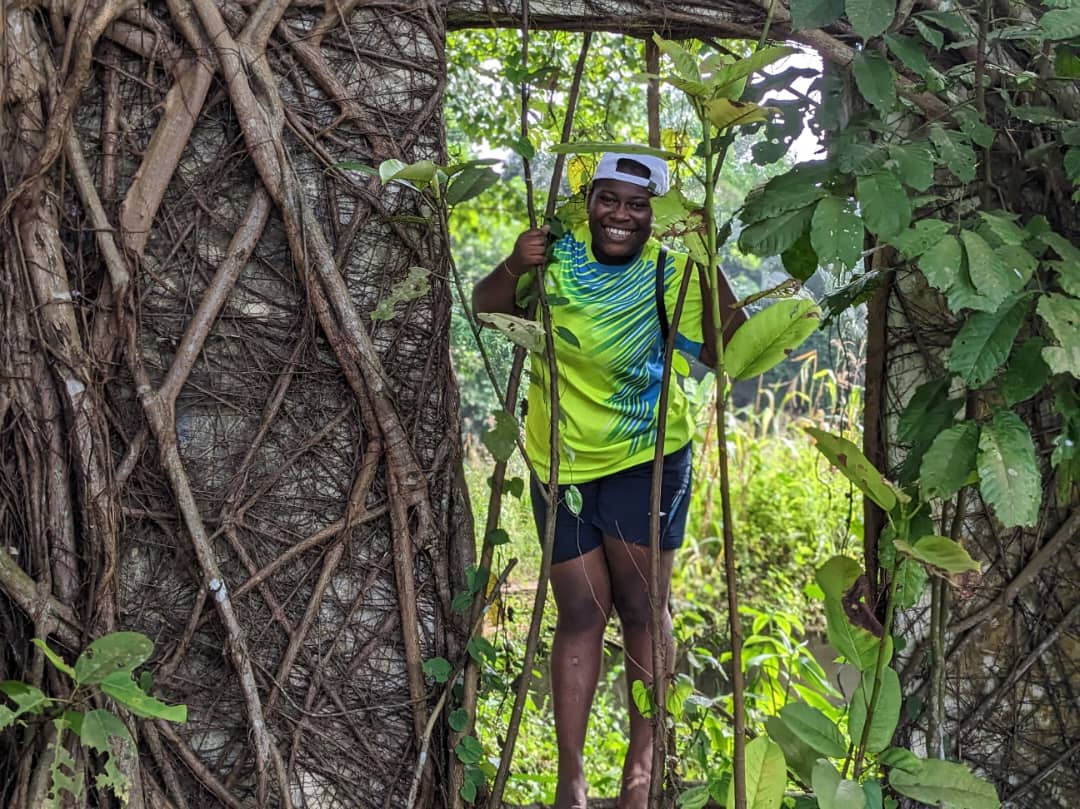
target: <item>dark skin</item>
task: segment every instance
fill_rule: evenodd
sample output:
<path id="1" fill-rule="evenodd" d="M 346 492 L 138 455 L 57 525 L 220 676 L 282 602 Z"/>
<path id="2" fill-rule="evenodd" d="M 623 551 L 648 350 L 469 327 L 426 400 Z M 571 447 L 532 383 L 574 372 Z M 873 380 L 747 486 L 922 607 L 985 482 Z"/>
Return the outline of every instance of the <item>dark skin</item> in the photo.
<path id="1" fill-rule="evenodd" d="M 636 679 L 652 686 L 652 642 L 648 588 L 651 553 L 649 547 L 605 535 L 602 546 L 579 557 L 551 566 L 551 583 L 558 611 L 551 661 L 553 703 L 559 757 L 555 809 L 585 809 L 587 789 L 584 770 L 583 751 L 589 715 L 600 672 L 604 632 L 612 610 L 618 614 L 623 632 L 628 690 Z M 651 234 L 652 214 L 649 192 L 638 186 L 618 180 L 599 180 L 591 188 L 587 203 L 593 253 L 598 262 L 614 265 L 627 264 L 641 252 Z M 523 315 L 514 302 L 518 276 L 547 261 L 548 227 L 527 230 L 519 236 L 510 255 L 474 287 L 472 299 L 474 311 Z M 617 809 L 646 809 L 651 772 L 652 727 L 631 702 L 629 742 Z M 661 551 L 660 564 L 661 602 L 664 606 L 661 643 L 667 648 L 666 658 L 673 666 L 674 650 L 668 601 L 674 551 Z M 747 317 L 741 309 L 732 309 L 736 299 L 721 273 L 720 305 L 725 317 L 725 342 Z M 706 305 L 702 323 L 705 341 L 699 358 L 712 368 L 715 364 L 715 332 L 711 308 Z M 704 274 L 699 274 L 704 301 L 712 299 Z"/>

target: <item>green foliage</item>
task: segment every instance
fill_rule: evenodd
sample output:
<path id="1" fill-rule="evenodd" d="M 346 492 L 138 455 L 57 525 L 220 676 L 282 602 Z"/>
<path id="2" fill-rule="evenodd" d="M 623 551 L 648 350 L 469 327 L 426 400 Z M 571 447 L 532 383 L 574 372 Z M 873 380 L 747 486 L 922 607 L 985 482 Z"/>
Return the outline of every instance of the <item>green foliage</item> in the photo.
<path id="1" fill-rule="evenodd" d="M 51 719 L 57 732 L 51 746 L 50 785 L 47 807 L 66 806 L 66 795 L 77 800 L 84 792 L 84 783 L 76 768 L 75 760 L 67 749 L 69 730 L 83 747 L 101 754 L 101 770 L 96 774 L 94 783 L 98 790 L 111 790 L 123 806 L 130 797 L 130 780 L 117 766 L 118 757 L 133 753 L 134 742 L 123 720 L 105 707 L 83 712 L 82 708 L 104 695 L 135 716 L 182 723 L 188 719 L 185 705 L 168 705 L 147 693 L 148 679 L 146 671 L 137 683 L 133 671 L 147 661 L 153 653 L 153 643 L 147 636 L 134 632 L 115 632 L 100 637 L 87 646 L 72 667 L 41 638 L 32 641 L 56 669 L 72 681 L 71 694 L 65 698 L 48 697 L 36 687 L 13 680 L 0 682 L 0 692 L 16 705 L 14 710 L 0 703 L 0 730 L 14 724 L 24 724 L 20 717 L 31 715 Z"/>
<path id="2" fill-rule="evenodd" d="M 930 805 L 938 804 L 955 809 L 998 809 L 1001 805 L 993 786 L 985 781 L 976 777 L 963 765 L 947 761 L 929 759 L 921 761 L 921 765 L 915 773 L 896 768 L 890 774 L 890 786 L 901 794 Z"/>
<path id="3" fill-rule="evenodd" d="M 818 327 L 820 320 L 820 308 L 811 301 L 803 299 L 781 300 L 753 316 L 738 329 L 725 347 L 724 361 L 727 372 L 734 379 L 745 379 L 759 376 L 782 361 Z"/>

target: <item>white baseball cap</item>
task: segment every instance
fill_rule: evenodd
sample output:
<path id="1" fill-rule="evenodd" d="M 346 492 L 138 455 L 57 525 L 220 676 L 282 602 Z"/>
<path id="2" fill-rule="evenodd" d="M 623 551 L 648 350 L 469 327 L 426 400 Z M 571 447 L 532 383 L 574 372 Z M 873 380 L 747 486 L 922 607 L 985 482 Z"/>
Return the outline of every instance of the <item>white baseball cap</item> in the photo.
<path id="1" fill-rule="evenodd" d="M 601 157 L 592 181 L 607 179 L 622 181 L 645 188 L 652 194 L 660 196 L 668 192 L 670 183 L 668 166 L 665 160 L 656 156 L 644 154 L 614 153 L 606 153 Z M 647 177 L 618 170 L 618 165 L 622 160 L 633 161 L 649 171 Z"/>

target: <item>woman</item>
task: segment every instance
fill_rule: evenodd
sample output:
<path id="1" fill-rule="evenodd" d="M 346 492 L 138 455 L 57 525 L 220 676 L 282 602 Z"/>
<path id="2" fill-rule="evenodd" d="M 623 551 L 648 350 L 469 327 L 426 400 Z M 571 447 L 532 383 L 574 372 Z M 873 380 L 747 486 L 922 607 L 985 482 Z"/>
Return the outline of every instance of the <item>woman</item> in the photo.
<path id="1" fill-rule="evenodd" d="M 579 809 L 587 805 L 583 753 L 588 718 L 600 670 L 605 627 L 613 607 L 623 629 L 628 689 L 635 680 L 652 683 L 652 646 L 648 592 L 650 495 L 667 312 L 674 312 L 683 274 L 693 271 L 676 336 L 676 347 L 713 366 L 715 341 L 706 280 L 683 254 L 667 253 L 651 235 L 651 197 L 668 192 L 668 166 L 662 159 L 647 155 L 607 154 L 600 160 L 587 196 L 588 221 L 553 243 L 554 258 L 545 275 L 556 341 L 560 418 L 559 495 L 551 575 L 558 616 L 552 650 L 552 691 L 559 759 L 555 809 Z M 690 493 L 693 425 L 686 398 L 674 383 L 668 400 L 661 499 L 660 599 L 664 606 L 663 637 L 669 662 L 674 658 L 668 598 L 674 552 L 682 543 Z M 522 232 L 511 254 L 473 288 L 475 312 L 521 314 L 516 295 L 532 283 L 531 271 L 547 261 L 548 228 Z M 537 357 L 531 366 L 525 446 L 538 475 L 531 480 L 533 510 L 541 538 L 545 534 L 546 511 L 541 489 L 550 473 L 550 416 L 547 360 Z M 646 809 L 652 754 L 652 728 L 630 700 L 630 736 L 618 806 L 622 809 Z M 726 280 L 721 278 L 720 299 L 727 337 L 745 319 Z M 661 254 L 666 256 L 661 273 L 656 269 Z M 580 495 L 566 499 L 571 484 Z"/>

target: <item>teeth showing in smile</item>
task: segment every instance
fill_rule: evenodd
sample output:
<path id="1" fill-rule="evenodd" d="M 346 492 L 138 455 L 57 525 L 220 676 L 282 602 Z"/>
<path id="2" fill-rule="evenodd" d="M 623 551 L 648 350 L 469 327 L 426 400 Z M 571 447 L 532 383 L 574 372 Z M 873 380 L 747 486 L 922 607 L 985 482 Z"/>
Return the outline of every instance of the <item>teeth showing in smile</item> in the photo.
<path id="1" fill-rule="evenodd" d="M 630 238 L 633 232 L 629 230 L 615 228 L 608 226 L 610 227 L 605 227 L 605 231 L 611 239 L 621 241 Z"/>

